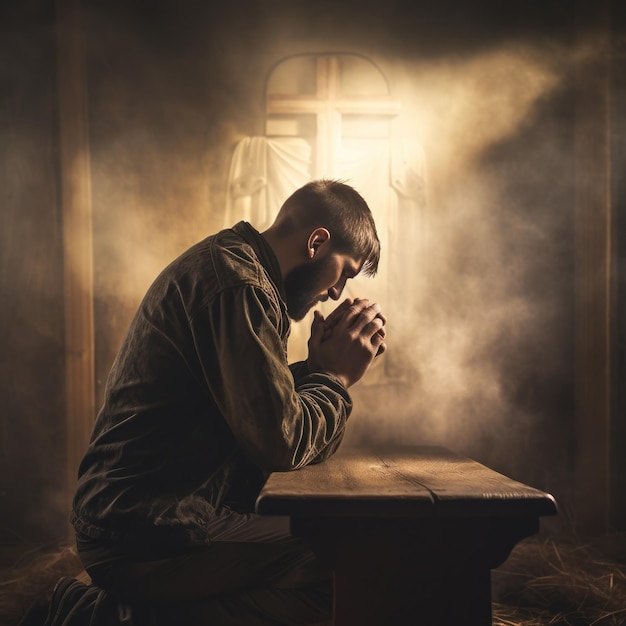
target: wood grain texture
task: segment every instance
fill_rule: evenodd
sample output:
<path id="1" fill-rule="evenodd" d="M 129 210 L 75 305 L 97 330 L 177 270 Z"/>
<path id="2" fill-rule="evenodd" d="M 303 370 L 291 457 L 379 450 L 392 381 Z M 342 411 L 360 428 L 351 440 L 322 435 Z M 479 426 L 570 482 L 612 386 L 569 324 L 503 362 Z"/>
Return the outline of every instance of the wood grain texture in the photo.
<path id="1" fill-rule="evenodd" d="M 397 447 L 380 450 L 343 450 L 322 464 L 309 466 L 295 472 L 275 473 L 270 476 L 257 501 L 257 512 L 264 514 L 277 514 L 307 516 L 340 516 L 351 515 L 432 517 L 437 516 L 530 516 L 551 515 L 557 512 L 553 496 L 504 476 L 474 461 L 438 447 Z"/>
<path id="2" fill-rule="evenodd" d="M 95 398 L 94 354 L 95 343 L 93 305 L 93 244 L 90 155 L 83 50 L 81 9 L 78 0 L 56 0 L 57 15 L 59 123 L 60 173 L 63 218 L 66 368 L 66 405 L 67 508 L 71 507 L 78 469 L 83 453 L 88 444 L 96 413 Z"/>

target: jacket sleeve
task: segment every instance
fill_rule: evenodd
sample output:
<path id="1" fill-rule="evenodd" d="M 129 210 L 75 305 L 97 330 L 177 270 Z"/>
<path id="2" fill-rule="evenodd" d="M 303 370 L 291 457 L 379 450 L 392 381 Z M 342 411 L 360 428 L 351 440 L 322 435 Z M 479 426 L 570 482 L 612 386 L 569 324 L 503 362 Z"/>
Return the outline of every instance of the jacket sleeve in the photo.
<path id="1" fill-rule="evenodd" d="M 324 449 L 319 453 L 317 457 L 311 460 L 310 463 L 318 463 L 332 456 L 338 449 L 345 433 L 345 427 L 336 433 L 334 437 Z M 294 383 L 296 390 L 299 388 L 300 380 L 311 374 L 306 361 L 299 361 L 288 365 L 291 371 L 294 379 Z"/>
<path id="2" fill-rule="evenodd" d="M 337 448 L 343 436 L 347 420 L 352 408 L 352 402 L 347 390 L 340 381 L 330 374 L 319 372 L 304 373 L 301 368 L 296 380 L 289 367 L 281 334 L 282 312 L 270 296 L 260 287 L 242 285 L 224 290 L 213 299 L 208 308 L 209 324 L 203 319 L 192 325 L 200 334 L 201 324 L 210 330 L 205 342 L 196 345 L 207 386 L 235 438 L 248 457 L 264 471 L 280 471 L 297 469 L 330 456 Z"/>

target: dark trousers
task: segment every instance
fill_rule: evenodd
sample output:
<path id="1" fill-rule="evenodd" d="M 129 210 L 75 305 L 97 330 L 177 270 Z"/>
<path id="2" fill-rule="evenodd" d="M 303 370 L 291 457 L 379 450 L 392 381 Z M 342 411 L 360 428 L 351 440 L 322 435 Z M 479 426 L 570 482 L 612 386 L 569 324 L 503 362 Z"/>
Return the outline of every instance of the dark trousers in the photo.
<path id="1" fill-rule="evenodd" d="M 79 554 L 95 585 L 111 591 L 125 599 L 133 607 L 140 607 L 144 622 L 155 624 L 230 626 L 284 625 L 332 623 L 332 573 L 320 565 L 310 548 L 305 542 L 290 535 L 288 518 L 250 515 L 242 515 L 238 523 L 211 532 L 212 542 L 206 545 L 158 558 L 129 553 L 114 546 L 108 547 L 78 541 Z"/>

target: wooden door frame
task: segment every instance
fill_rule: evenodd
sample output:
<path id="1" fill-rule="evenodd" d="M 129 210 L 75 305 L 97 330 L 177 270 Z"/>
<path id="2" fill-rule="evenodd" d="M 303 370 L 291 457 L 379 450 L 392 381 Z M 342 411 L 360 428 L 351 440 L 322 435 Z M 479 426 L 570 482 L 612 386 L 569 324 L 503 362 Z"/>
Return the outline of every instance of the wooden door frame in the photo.
<path id="1" fill-rule="evenodd" d="M 66 385 L 66 461 L 68 506 L 73 496 L 79 463 L 90 436 L 95 414 L 93 282 L 93 241 L 90 160 L 83 33 L 79 0 L 57 0 L 57 64 L 61 193 L 64 273 L 65 347 Z"/>

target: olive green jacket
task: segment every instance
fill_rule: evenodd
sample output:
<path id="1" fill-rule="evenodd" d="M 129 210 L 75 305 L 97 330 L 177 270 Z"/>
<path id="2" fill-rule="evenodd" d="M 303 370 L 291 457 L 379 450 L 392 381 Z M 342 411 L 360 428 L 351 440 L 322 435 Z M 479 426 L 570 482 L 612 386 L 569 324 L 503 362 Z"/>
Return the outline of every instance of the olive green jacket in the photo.
<path id="1" fill-rule="evenodd" d="M 352 406 L 350 395 L 338 379 L 325 372 L 309 372 L 305 362 L 288 366 L 286 345 L 290 330 L 281 274 L 275 254 L 260 234 L 245 221 L 197 243 L 173 262 L 155 280 L 140 305 L 110 372 L 103 406 L 98 415 L 90 443 L 80 467 L 72 520 L 81 536 L 104 542 L 164 542 L 171 545 L 209 543 L 213 522 L 224 523 L 232 513 L 252 512 L 257 494 L 270 471 L 297 469 L 328 457 L 339 447 Z"/>

